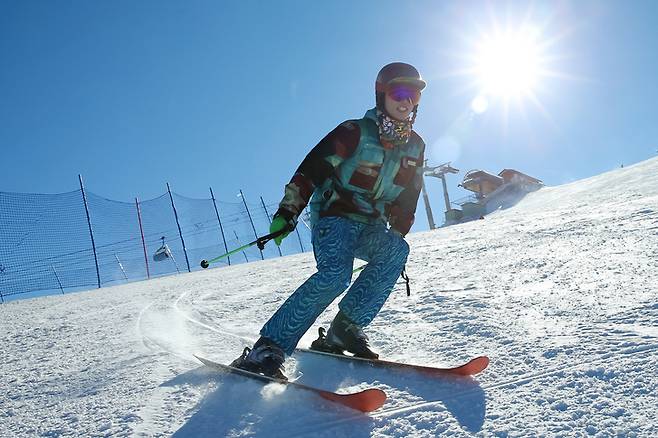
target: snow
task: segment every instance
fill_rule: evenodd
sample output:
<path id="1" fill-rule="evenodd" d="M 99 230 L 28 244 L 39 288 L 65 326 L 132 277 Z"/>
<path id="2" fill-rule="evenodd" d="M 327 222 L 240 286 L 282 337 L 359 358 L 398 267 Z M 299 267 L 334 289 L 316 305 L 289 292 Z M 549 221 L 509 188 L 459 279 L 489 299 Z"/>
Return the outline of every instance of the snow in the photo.
<path id="1" fill-rule="evenodd" d="M 438 436 L 627 436 L 658 437 L 658 183 L 658 159 L 653 159 L 578 182 L 534 192 L 515 207 L 497 212 L 482 220 L 409 236 L 412 250 L 407 268 L 412 281 L 412 295 L 408 298 L 401 280 L 378 317 L 367 330 L 375 347 L 388 359 L 420 364 L 455 365 L 482 353 L 492 358 L 488 370 L 474 378 L 429 379 L 415 373 L 377 369 L 304 354 L 290 359 L 287 371 L 303 383 L 339 391 L 378 387 L 390 395 L 382 409 L 365 416 L 306 392 L 217 373 L 198 364 L 193 353 L 226 363 L 239 355 L 243 347 L 254 341 L 262 324 L 299 283 L 315 272 L 312 253 L 89 291 L 10 302 L 0 306 L 0 436 L 165 436 L 186 437 L 221 436 L 321 436 L 429 437 Z M 334 303 L 302 340 L 301 345 L 310 345 L 320 324 L 327 326 L 336 310 Z"/>

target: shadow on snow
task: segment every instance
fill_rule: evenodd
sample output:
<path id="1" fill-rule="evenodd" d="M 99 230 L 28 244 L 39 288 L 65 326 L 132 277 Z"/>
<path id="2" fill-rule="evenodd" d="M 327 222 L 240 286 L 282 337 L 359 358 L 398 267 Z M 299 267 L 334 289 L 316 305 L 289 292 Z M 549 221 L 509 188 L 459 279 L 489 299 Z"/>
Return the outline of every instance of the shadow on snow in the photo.
<path id="1" fill-rule="evenodd" d="M 174 435 L 178 438 L 216 436 L 262 436 L 271 437 L 310 434 L 317 436 L 341 434 L 351 436 L 369 436 L 377 426 L 381 426 L 386 417 L 404 416 L 406 411 L 420 409 L 429 403 L 430 409 L 434 402 L 440 402 L 465 430 L 477 433 L 483 426 L 486 410 L 485 393 L 474 379 L 461 377 L 427 377 L 420 373 L 379 368 L 306 354 L 296 355 L 291 363 L 301 370 L 298 382 L 341 393 L 340 388 L 351 391 L 361 390 L 370 385 L 386 390 L 385 385 L 414 399 L 408 403 L 394 403 L 389 399 L 382 409 L 374 412 L 376 418 L 327 401 L 312 393 L 278 384 L 264 385 L 260 382 L 235 375 L 221 373 L 202 367 L 180 375 L 161 385 L 172 387 L 184 385 L 210 386 L 210 390 L 199 404 L 195 413 Z"/>
<path id="2" fill-rule="evenodd" d="M 303 375 L 316 384 L 331 387 L 336 384 L 340 387 L 350 383 L 356 384 L 362 381 L 379 382 L 392 388 L 397 392 L 403 391 L 406 397 L 412 397 L 414 400 L 397 407 L 388 406 L 393 400 L 389 400 L 380 411 L 373 412 L 380 417 L 394 416 L 401 412 L 412 411 L 439 401 L 463 428 L 472 432 L 477 432 L 482 428 L 486 412 L 486 404 L 485 393 L 476 380 L 470 377 L 450 376 L 440 377 L 423 375 L 423 373 L 391 368 L 382 368 L 354 362 L 346 363 L 339 359 L 322 358 L 312 354 L 302 354 L 299 362 L 302 369 L 309 370 Z M 335 372 L 330 374 L 325 371 L 330 365 Z M 358 380 L 357 374 L 363 374 L 363 380 Z"/>

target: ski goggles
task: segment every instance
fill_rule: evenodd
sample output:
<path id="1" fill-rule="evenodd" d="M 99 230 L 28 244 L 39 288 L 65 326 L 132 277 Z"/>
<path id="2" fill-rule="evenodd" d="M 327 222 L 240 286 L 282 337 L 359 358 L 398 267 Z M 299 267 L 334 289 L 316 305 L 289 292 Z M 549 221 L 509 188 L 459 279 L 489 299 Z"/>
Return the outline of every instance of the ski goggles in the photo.
<path id="1" fill-rule="evenodd" d="M 394 84 L 387 87 L 386 94 L 394 100 L 398 102 L 403 101 L 410 99 L 414 105 L 418 104 L 421 95 L 421 91 L 417 88 L 404 84 Z"/>

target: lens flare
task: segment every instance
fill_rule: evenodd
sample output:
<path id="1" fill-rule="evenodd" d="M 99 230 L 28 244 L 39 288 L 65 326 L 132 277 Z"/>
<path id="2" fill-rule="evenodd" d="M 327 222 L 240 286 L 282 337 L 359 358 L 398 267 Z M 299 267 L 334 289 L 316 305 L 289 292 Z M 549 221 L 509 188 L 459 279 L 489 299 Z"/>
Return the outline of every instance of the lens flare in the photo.
<path id="1" fill-rule="evenodd" d="M 481 114 L 487 111 L 489 104 L 489 102 L 485 95 L 478 95 L 472 100 L 471 105 L 471 109 L 474 113 L 479 114 Z"/>
<path id="2" fill-rule="evenodd" d="M 429 149 L 426 157 L 432 162 L 439 162 L 456 161 L 461 157 L 462 151 L 462 146 L 459 140 L 454 135 L 446 134 L 433 143 Z"/>

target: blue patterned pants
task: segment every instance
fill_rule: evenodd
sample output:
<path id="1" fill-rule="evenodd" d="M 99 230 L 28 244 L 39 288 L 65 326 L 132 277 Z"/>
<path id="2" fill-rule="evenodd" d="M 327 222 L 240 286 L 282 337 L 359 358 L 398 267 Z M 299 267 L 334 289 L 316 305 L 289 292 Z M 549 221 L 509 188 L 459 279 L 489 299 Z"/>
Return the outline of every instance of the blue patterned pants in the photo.
<path id="1" fill-rule="evenodd" d="M 350 284 L 355 257 L 364 260 L 368 263 L 338 305 L 340 310 L 351 320 L 362 327 L 368 325 L 375 317 L 387 299 L 406 262 L 410 247 L 399 234 L 390 231 L 382 224 L 370 225 L 339 217 L 324 217 L 314 226 L 312 239 L 318 272 L 305 281 L 284 303 L 263 327 L 260 334 L 278 344 L 290 356 L 300 339 L 318 317 Z"/>

